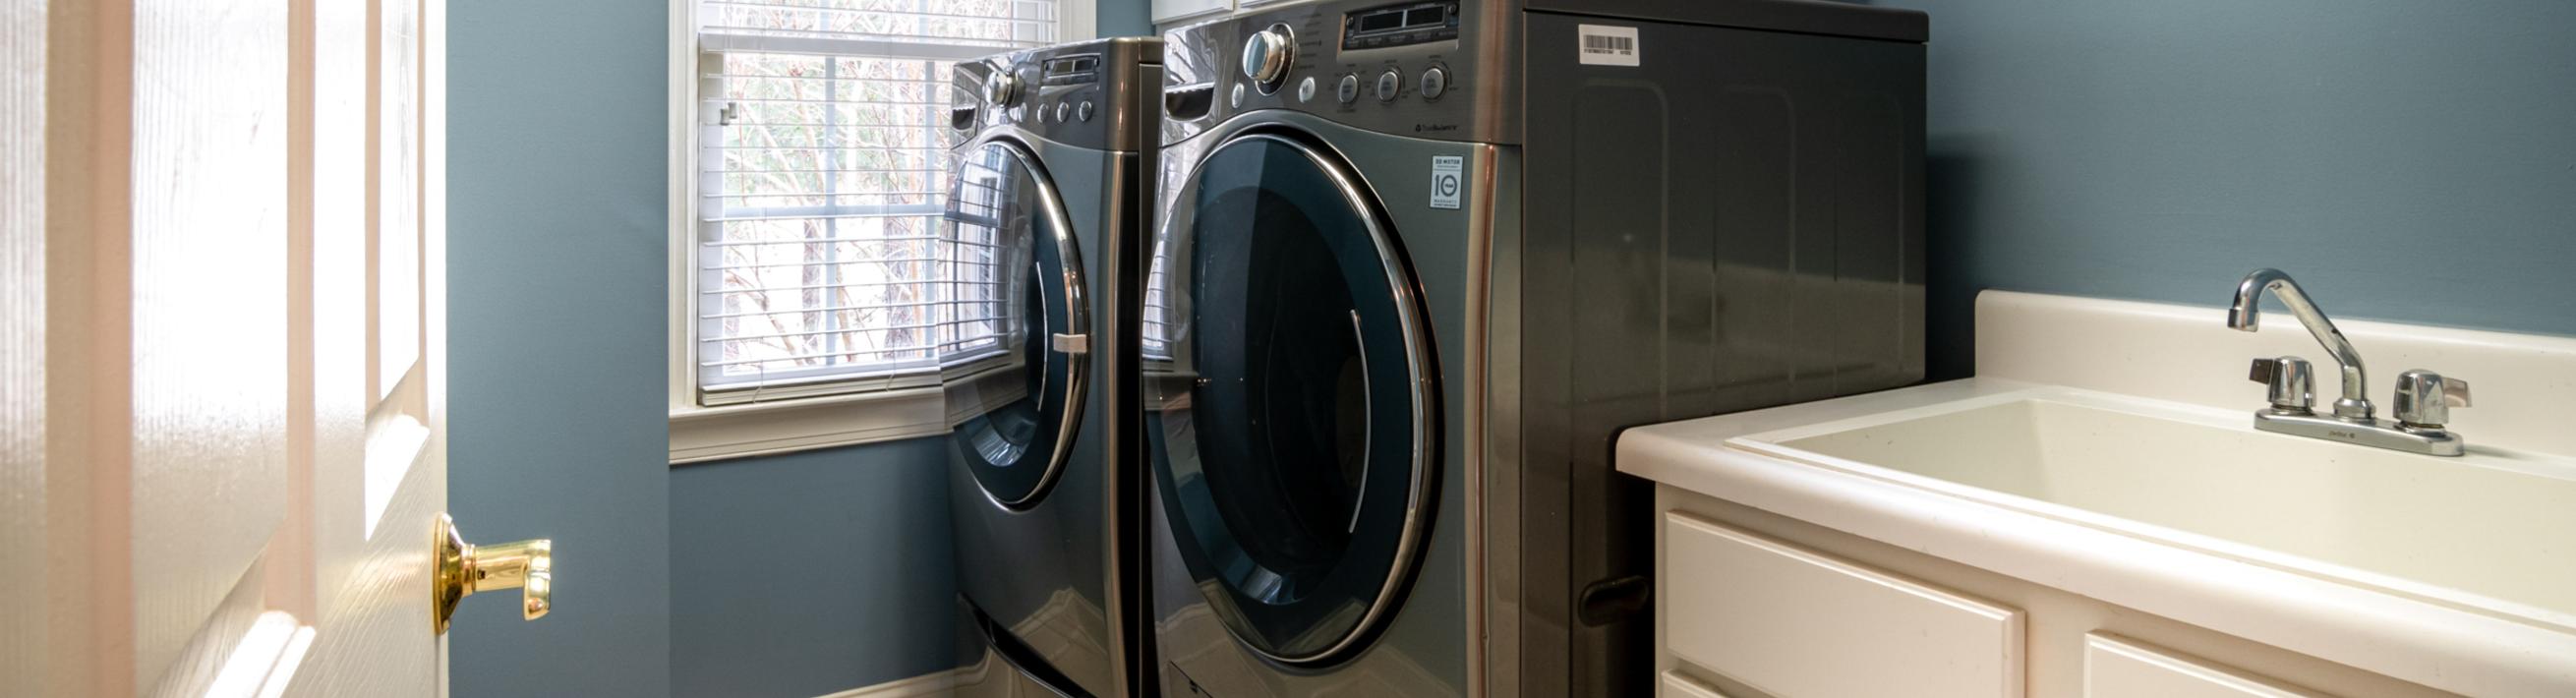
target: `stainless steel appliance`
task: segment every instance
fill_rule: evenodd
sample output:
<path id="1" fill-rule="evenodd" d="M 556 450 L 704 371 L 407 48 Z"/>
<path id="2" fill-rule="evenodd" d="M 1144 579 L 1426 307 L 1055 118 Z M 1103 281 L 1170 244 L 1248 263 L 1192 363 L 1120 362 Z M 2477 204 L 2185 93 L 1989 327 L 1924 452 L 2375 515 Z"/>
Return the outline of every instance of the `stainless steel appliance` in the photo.
<path id="1" fill-rule="evenodd" d="M 1148 641 L 1135 618 L 1142 608 L 1144 478 L 1137 464 L 1132 384 L 1111 377 L 1134 374 L 1138 244 L 1148 224 L 1162 53 L 1159 38 L 1125 38 L 1065 44 L 962 62 L 954 68 L 951 113 L 954 171 L 938 236 L 940 297 L 942 376 L 950 418 L 951 504 L 964 639 L 974 666 L 960 694 L 1026 695 L 1033 686 L 1064 695 L 1140 695 Z"/>
<path id="2" fill-rule="evenodd" d="M 1140 391 L 1146 458 L 1155 476 L 1154 608 L 1163 693 L 1228 697 L 1340 695 L 1651 696 L 1651 489 L 1612 470 L 1614 436 L 1632 426 L 1900 386 L 1922 375 L 1924 16 L 1917 12 L 1803 0 L 1376 0 L 1281 4 L 1167 32 L 1159 223 L 1149 241 Z"/>

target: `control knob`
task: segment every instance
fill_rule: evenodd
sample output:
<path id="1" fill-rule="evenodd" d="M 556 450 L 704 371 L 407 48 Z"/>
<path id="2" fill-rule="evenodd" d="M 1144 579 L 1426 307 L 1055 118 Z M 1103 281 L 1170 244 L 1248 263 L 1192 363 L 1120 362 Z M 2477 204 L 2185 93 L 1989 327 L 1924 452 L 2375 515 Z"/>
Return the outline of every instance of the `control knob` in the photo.
<path id="1" fill-rule="evenodd" d="M 1243 75 L 1252 81 L 1263 95 L 1273 93 L 1284 83 L 1294 57 L 1294 40 L 1292 31 L 1286 24 L 1276 24 L 1252 35 L 1245 43 L 1240 61 Z"/>
<path id="2" fill-rule="evenodd" d="M 1018 79 L 1010 72 L 998 72 L 990 75 L 984 85 L 984 97 L 987 102 L 997 107 L 1009 107 L 1018 96 Z"/>

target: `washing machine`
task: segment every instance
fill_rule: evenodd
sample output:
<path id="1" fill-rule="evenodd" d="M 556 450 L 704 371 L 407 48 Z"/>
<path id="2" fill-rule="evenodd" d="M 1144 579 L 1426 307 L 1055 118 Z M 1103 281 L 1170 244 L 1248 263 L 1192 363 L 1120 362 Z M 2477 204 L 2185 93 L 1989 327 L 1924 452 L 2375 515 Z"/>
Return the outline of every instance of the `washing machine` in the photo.
<path id="1" fill-rule="evenodd" d="M 1138 380 L 1145 456 L 1153 476 L 1153 609 L 1161 684 L 1169 696 L 1652 696 L 1652 487 L 1613 471 L 1613 442 L 1622 428 L 1902 386 L 1922 377 L 1924 14 L 1807 0 L 1369 0 L 1278 4 L 1167 32 L 1159 221 L 1149 241 Z"/>
<path id="2" fill-rule="evenodd" d="M 1141 633 L 1145 488 L 1136 448 L 1132 377 L 1141 238 L 1149 224 L 1161 57 L 1159 38 L 1120 38 L 1031 49 L 956 64 L 951 79 L 952 175 L 935 245 L 940 369 L 951 429 L 947 437 L 960 633 L 968 642 L 963 695 L 1137 696 L 1150 638 Z"/>

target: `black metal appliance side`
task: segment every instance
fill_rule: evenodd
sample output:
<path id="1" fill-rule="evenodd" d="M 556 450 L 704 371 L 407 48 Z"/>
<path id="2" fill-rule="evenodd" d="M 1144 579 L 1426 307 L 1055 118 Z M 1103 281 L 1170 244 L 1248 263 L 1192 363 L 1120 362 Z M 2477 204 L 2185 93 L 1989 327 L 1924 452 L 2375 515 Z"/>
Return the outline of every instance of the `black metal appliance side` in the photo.
<path id="1" fill-rule="evenodd" d="M 1924 47 L 1919 43 L 1536 12 L 1525 14 L 1526 165 L 1521 326 L 1529 328 L 1522 349 L 1524 469 L 1522 607 L 1540 617 L 1521 622 L 1519 695 L 1623 696 L 1652 694 L 1652 487 L 1612 469 L 1613 443 L 1624 428 L 1902 386 L 1922 376 Z M 1579 24 L 1636 28 L 1638 66 L 1580 63 Z"/>

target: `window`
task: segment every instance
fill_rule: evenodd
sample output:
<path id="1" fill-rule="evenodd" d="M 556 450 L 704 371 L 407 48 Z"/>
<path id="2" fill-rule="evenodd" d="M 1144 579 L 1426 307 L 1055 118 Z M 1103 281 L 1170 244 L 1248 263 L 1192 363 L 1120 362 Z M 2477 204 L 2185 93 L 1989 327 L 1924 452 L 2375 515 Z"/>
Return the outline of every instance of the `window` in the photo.
<path id="1" fill-rule="evenodd" d="M 957 61 L 1055 40 L 1054 0 L 702 0 L 700 12 L 700 106 L 696 335 L 699 403 L 709 405 L 932 385 L 943 353 L 989 340 L 992 325 L 948 310 L 958 270 L 972 268 L 949 256 L 960 246 L 938 239 L 950 172 L 949 67 Z"/>
<path id="2" fill-rule="evenodd" d="M 1091 33 L 1089 0 L 675 0 L 674 116 L 675 219 L 673 380 L 674 461 L 684 460 L 683 423 L 717 412 L 821 402 L 848 405 L 869 395 L 935 395 L 940 364 L 978 358 L 975 347 L 998 346 L 991 298 L 992 280 L 974 279 L 982 247 L 972 240 L 942 240 L 942 219 L 951 213 L 954 132 L 947 128 L 953 63 Z M 869 438 L 807 438 L 711 453 L 737 455 L 896 437 L 946 427 L 923 424 Z"/>

